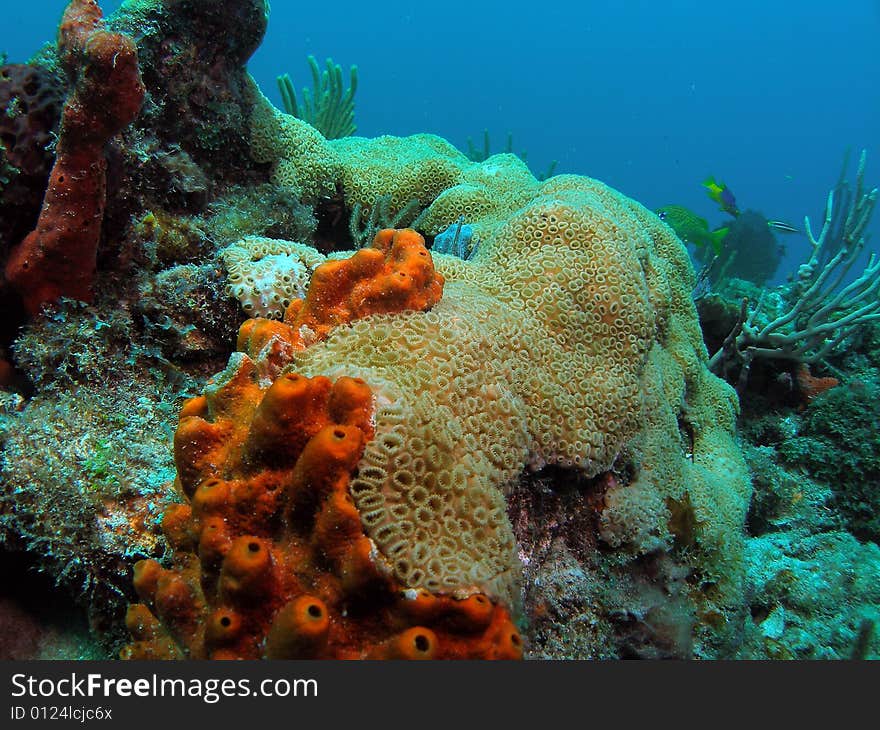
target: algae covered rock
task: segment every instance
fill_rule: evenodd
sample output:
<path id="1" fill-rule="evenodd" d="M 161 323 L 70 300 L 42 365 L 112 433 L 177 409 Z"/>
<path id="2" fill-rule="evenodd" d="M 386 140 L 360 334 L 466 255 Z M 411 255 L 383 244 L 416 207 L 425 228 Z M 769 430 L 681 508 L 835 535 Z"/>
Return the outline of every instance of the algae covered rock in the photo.
<path id="1" fill-rule="evenodd" d="M 834 504 L 844 517 L 849 531 L 860 539 L 880 542 L 880 438 L 877 425 L 880 421 L 880 389 L 876 380 L 854 381 L 832 388 L 816 398 L 806 411 L 796 436 L 780 444 L 780 454 L 790 464 L 796 464 L 808 470 L 811 475 L 829 486 L 835 497 Z"/>

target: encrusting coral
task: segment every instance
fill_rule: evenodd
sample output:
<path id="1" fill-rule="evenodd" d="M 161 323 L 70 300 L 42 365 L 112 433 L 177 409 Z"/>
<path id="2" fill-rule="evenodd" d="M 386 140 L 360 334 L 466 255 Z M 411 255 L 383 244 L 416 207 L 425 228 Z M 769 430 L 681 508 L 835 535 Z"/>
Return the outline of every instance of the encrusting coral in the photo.
<path id="1" fill-rule="evenodd" d="M 419 235 L 410 230 L 380 232 L 373 246 L 345 260 L 328 261 L 316 270 L 306 299 L 292 302 L 282 322 L 255 318 L 242 325 L 238 354 L 192 413 L 227 419 L 214 428 L 179 431 L 178 468 L 182 487 L 198 491 L 201 464 L 219 464 L 229 430 L 247 428 L 234 442 L 244 444 L 241 458 L 272 469 L 272 451 L 253 450 L 255 424 L 290 424 L 279 409 L 256 407 L 258 398 L 219 398 L 221 392 L 258 389 L 257 379 L 322 378 L 325 385 L 349 376 L 369 385 L 376 399 L 368 439 L 362 439 L 344 480 L 359 527 L 370 543 L 369 559 L 354 570 L 370 575 L 382 565 L 396 586 L 440 598 L 480 596 L 516 611 L 520 570 L 502 492 L 526 468 L 557 464 L 595 475 L 614 470 L 621 474 L 606 492 L 600 536 L 612 546 L 628 546 L 636 555 L 672 545 L 676 518 L 668 504 L 683 503 L 690 511 L 692 549 L 700 558 L 700 610 L 717 614 L 740 599 L 742 527 L 751 487 L 732 436 L 736 403 L 731 389 L 708 372 L 689 291 L 692 275 L 682 244 L 641 207 L 595 181 L 568 175 L 542 184 L 540 194 L 495 231 L 470 262 L 437 254 L 435 275 Z M 136 610 L 132 620 L 135 636 L 152 646 L 160 625 Z M 173 615 L 158 595 L 146 592 L 160 614 Z M 192 591 L 176 588 L 186 606 L 193 606 Z"/>
<path id="2" fill-rule="evenodd" d="M 521 639 L 505 608 L 479 592 L 463 597 L 432 595 L 399 583 L 365 531 L 349 489 L 350 478 L 374 430 L 373 419 L 378 397 L 361 378 L 307 378 L 289 371 L 267 386 L 256 364 L 247 354 L 237 353 L 201 396 L 184 405 L 174 443 L 179 484 L 189 503 L 168 509 L 162 527 L 175 551 L 175 566 L 167 570 L 151 559 L 135 566 L 135 588 L 144 602 L 130 607 L 126 622 L 135 640 L 122 654 L 127 658 L 518 658 L 522 652 Z M 305 328 L 320 338 L 332 323 L 366 315 L 371 310 L 427 309 L 439 299 L 442 283 L 416 233 L 385 231 L 374 244 L 346 261 L 327 262 L 317 269 L 307 299 L 290 305 L 290 347 L 304 347 L 296 338 Z M 242 337 L 254 343 L 256 319 L 243 326 Z"/>
<path id="3" fill-rule="evenodd" d="M 224 249 L 219 253 L 229 274 L 228 293 L 240 302 L 243 310 L 249 315 L 281 320 L 286 309 L 294 299 L 303 297 L 314 269 L 326 258 L 313 248 L 304 244 L 253 236 L 248 236 Z"/>

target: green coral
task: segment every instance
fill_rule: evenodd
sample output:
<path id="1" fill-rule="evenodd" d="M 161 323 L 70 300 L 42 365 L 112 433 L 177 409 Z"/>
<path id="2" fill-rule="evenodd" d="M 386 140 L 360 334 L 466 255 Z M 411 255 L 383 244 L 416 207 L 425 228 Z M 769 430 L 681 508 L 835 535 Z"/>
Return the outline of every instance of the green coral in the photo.
<path id="1" fill-rule="evenodd" d="M 209 242 L 201 220 L 197 217 L 170 215 L 158 209 L 147 213 L 134 222 L 133 231 L 134 235 L 143 242 L 143 248 L 149 260 L 156 266 L 198 260 L 207 252 Z"/>
<path id="2" fill-rule="evenodd" d="M 494 154 L 491 149 L 489 130 L 487 128 L 483 133 L 483 144 L 482 148 L 475 146 L 471 137 L 467 137 L 467 150 L 465 150 L 465 154 L 471 161 L 480 163 L 484 162 Z M 508 133 L 506 147 L 502 152 L 517 155 L 523 162 L 527 164 L 527 153 L 524 151 L 518 152 L 514 152 L 513 146 L 512 133 Z M 552 160 L 544 172 L 536 175 L 536 177 L 539 181 L 543 181 L 553 176 L 558 164 L 558 160 Z"/>
<path id="3" fill-rule="evenodd" d="M 169 448 L 181 403 L 195 392 L 195 381 L 165 360 L 142 326 L 119 300 L 92 306 L 64 299 L 52 312 L 34 318 L 11 347 L 17 368 L 29 379 L 34 394 L 27 401 L 12 394 L 0 411 L 0 549 L 27 551 L 39 567 L 72 592 L 89 610 L 92 618 L 107 631 L 103 636 L 113 643 L 113 630 L 129 599 L 131 562 L 144 557 L 161 557 L 165 548 L 158 524 L 167 502 L 174 499 L 174 463 Z"/>
<path id="4" fill-rule="evenodd" d="M 293 83 L 288 74 L 284 74 L 277 79 L 284 106 L 287 113 L 305 121 L 318 130 L 326 139 L 335 139 L 353 135 L 356 130 L 354 119 L 354 98 L 358 82 L 357 66 L 351 66 L 349 73 L 349 89 L 344 89 L 341 66 L 333 62 L 331 58 L 326 59 L 326 69 L 322 72 L 315 57 L 310 55 L 308 60 L 313 80 L 314 92 L 305 87 L 302 92 L 303 100 L 301 105 L 298 101 Z"/>
<path id="5" fill-rule="evenodd" d="M 177 369 L 165 360 L 158 348 L 138 340 L 134 324 L 127 310 L 110 307 L 93 307 L 74 300 L 62 299 L 50 313 L 34 320 L 24 329 L 12 348 L 17 367 L 24 373 L 39 392 L 64 391 L 72 387 L 89 384 L 98 385 L 108 383 L 108 369 L 112 368 L 114 377 L 122 377 L 133 368 L 146 371 L 163 381 L 174 381 L 181 377 Z"/>
<path id="6" fill-rule="evenodd" d="M 378 231 L 387 228 L 400 228 L 412 226 L 413 221 L 420 212 L 419 200 L 415 198 L 411 199 L 408 204 L 396 213 L 392 213 L 390 206 L 392 197 L 389 193 L 379 197 L 371 208 L 366 220 L 362 225 L 363 209 L 361 203 L 355 203 L 352 208 L 349 226 L 349 232 L 355 247 L 361 248 L 371 243 Z"/>
<path id="7" fill-rule="evenodd" d="M 174 464 L 167 446 L 172 436 L 180 398 L 174 388 L 155 383 L 146 373 L 142 379 L 114 381 L 114 387 L 91 383 L 65 391 L 50 391 L 34 397 L 9 425 L 0 455 L 0 545 L 18 545 L 35 555 L 41 569 L 52 574 L 96 612 L 120 611 L 126 600 L 132 559 L 163 554 L 164 544 L 157 526 L 165 503 L 173 497 Z"/>
<path id="8" fill-rule="evenodd" d="M 114 443 L 108 438 L 101 438 L 96 441 L 93 452 L 82 461 L 81 466 L 83 474 L 92 480 L 91 489 L 97 493 L 105 492 L 119 484 L 117 473 L 113 463 Z"/>
<path id="9" fill-rule="evenodd" d="M 876 487 L 880 479 L 880 435 L 876 426 L 880 421 L 880 383 L 876 380 L 856 381 L 827 390 L 812 403 L 805 414 L 797 436 L 780 443 L 779 454 L 790 463 L 802 466 L 813 477 L 827 484 L 835 494 L 835 506 L 847 521 L 849 531 L 857 537 L 880 543 L 880 490 Z"/>
<path id="10" fill-rule="evenodd" d="M 170 213 L 157 209 L 146 213 L 134 223 L 133 231 L 154 268 L 201 262 L 210 254 L 248 235 L 255 235 L 308 242 L 312 241 L 316 225 L 312 209 L 302 204 L 289 190 L 269 184 L 261 184 L 253 187 L 235 186 L 209 204 L 204 214 L 193 216 Z"/>
<path id="11" fill-rule="evenodd" d="M 861 543 L 845 531 L 813 534 L 803 530 L 795 529 L 766 535 L 747 541 L 746 551 L 749 610 L 737 659 L 849 659 L 858 646 L 867 658 L 876 659 L 880 650 L 880 638 L 861 636 L 865 622 L 876 623 L 880 618 L 880 550 L 874 543 Z"/>
<path id="12" fill-rule="evenodd" d="M 253 235 L 305 242 L 311 242 L 315 231 L 316 223 L 312 209 L 302 204 L 291 191 L 275 185 L 261 184 L 253 187 L 234 187 L 224 196 L 211 203 L 201 223 L 208 236 L 215 242 L 217 248 L 222 248 L 249 235 Z"/>

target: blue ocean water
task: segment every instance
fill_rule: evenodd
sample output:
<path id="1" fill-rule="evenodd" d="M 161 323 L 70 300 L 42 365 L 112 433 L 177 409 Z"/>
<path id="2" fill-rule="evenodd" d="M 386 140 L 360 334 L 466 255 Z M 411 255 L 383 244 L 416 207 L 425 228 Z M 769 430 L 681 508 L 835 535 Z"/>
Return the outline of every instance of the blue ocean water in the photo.
<path id="1" fill-rule="evenodd" d="M 357 3 L 303 3 L 275 0 L 272 4 L 268 35 L 248 66 L 265 93 L 280 106 L 275 76 L 288 71 L 298 88 L 310 84 L 306 55 L 359 66 L 360 84 L 356 99 L 357 133 L 368 136 L 433 132 L 464 148 L 469 135 L 480 146 L 484 129 L 489 129 L 494 151 L 500 151 L 512 133 L 515 152 L 525 151 L 535 173 L 558 159 L 558 170 L 597 177 L 651 208 L 673 203 L 688 206 L 716 225 L 724 220 L 699 183 L 710 173 L 731 186 L 741 206 L 800 226 L 805 213 L 820 221 L 828 188 L 836 181 L 845 149 L 868 150 L 868 183 L 880 180 L 880 57 L 875 50 L 880 31 L 880 4 L 875 0 L 780 2 L 745 0 L 735 4 L 640 0 L 580 2 L 486 4 L 449 0 L 441 5 L 388 0 L 380 5 Z M 53 36 L 66 0 L 11 4 L 5 11 L 5 48 L 11 61 L 23 61 Z M 809 247 L 804 236 L 788 236 L 780 279 L 803 259 Z M 119 6 L 120 0 L 103 0 L 107 15 Z M 873 221 L 875 241 L 880 221 Z"/>

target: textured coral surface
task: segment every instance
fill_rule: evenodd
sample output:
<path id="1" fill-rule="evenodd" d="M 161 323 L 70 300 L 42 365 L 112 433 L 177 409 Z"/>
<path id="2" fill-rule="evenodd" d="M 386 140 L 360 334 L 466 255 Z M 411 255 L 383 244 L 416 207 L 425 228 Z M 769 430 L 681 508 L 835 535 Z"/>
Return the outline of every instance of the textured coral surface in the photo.
<path id="1" fill-rule="evenodd" d="M 291 356 L 297 371 L 310 375 L 356 374 L 376 386 L 381 396 L 375 439 L 368 444 L 351 489 L 370 534 L 393 563 L 398 579 L 410 585 L 449 591 L 474 586 L 513 601 L 519 572 L 513 536 L 505 514 L 503 492 L 525 467 L 566 466 L 593 476 L 613 468 L 629 473 L 625 483 L 609 492 L 602 533 L 608 542 L 647 553 L 669 541 L 667 498 L 689 496 L 704 526 L 696 543 L 706 552 L 710 583 L 726 582 L 721 591 L 736 595 L 742 523 L 748 502 L 749 480 L 731 435 L 736 406 L 731 390 L 704 370 L 702 346 L 689 294 L 690 270 L 680 243 L 641 207 L 595 181 L 571 176 L 547 181 L 533 199 L 486 240 L 472 262 L 436 255 L 437 266 L 446 280 L 443 297 L 430 311 L 368 317 L 331 330 L 327 339 Z"/>
<path id="2" fill-rule="evenodd" d="M 842 596 L 848 584 L 876 603 L 867 580 L 847 581 L 874 553 L 844 540 L 816 538 L 823 529 L 843 529 L 838 513 L 862 516 L 861 491 L 823 483 L 823 499 L 782 466 L 786 451 L 773 439 L 747 450 L 759 489 L 746 525 L 752 486 L 734 430 L 739 406 L 734 390 L 710 373 L 692 296 L 695 276 L 683 243 L 652 212 L 596 180 L 570 174 L 539 181 L 516 155 L 500 153 L 475 162 L 436 135 L 326 140 L 315 128 L 272 107 L 243 67 L 266 30 L 265 0 L 128 0 L 106 24 L 93 3 L 73 0 L 63 23 L 59 46 L 39 63 L 67 69 L 70 89 L 43 217 L 10 260 L 10 277 L 28 301 L 30 324 L 18 332 L 24 313 L 2 335 L 0 419 L 3 550 L 25 550 L 42 569 L 81 596 L 110 653 L 128 603 L 126 657 L 705 657 L 772 652 L 839 656 L 868 612 L 849 606 L 838 633 L 822 630 L 801 589 L 815 565 L 847 556 L 847 569 L 826 583 Z M 824 409 L 844 392 L 834 387 L 792 413 L 791 446 L 824 443 L 837 455 L 850 429 Z M 431 250 L 432 239 L 463 218 L 472 238 L 468 261 Z M 382 229 L 370 246 L 352 248 L 403 212 L 407 230 Z M 785 519 L 811 528 L 788 542 L 776 534 Z M 780 544 L 787 551 L 773 576 L 762 556 Z M 148 89 L 144 107 L 131 125 L 138 95 L 137 69 Z M 179 413 L 171 463 L 173 414 Z"/>
<path id="3" fill-rule="evenodd" d="M 101 11 L 94 1 L 70 2 L 59 29 L 59 54 L 68 72 L 77 75 L 76 87 L 64 107 L 56 157 L 37 227 L 14 250 L 6 265 L 6 276 L 19 292 L 28 311 L 34 315 L 43 304 L 67 296 L 91 302 L 96 258 L 106 200 L 106 162 L 103 149 L 109 139 L 132 121 L 140 110 L 145 91 L 139 72 L 136 45 L 130 37 L 100 30 Z"/>
<path id="4" fill-rule="evenodd" d="M 306 378 L 290 372 L 265 389 L 259 385 L 256 367 L 248 357 L 240 354 L 205 394 L 184 406 L 174 443 L 179 482 L 188 502 L 167 510 L 162 526 L 175 551 L 175 564 L 168 570 L 152 559 L 135 565 L 135 587 L 144 603 L 130 607 L 126 622 L 135 640 L 122 654 L 127 658 L 518 658 L 522 652 L 521 639 L 505 610 L 480 593 L 461 600 L 405 590 L 393 580 L 364 530 L 348 489 L 350 476 L 372 432 L 373 394 L 363 381 L 350 378 Z"/>

